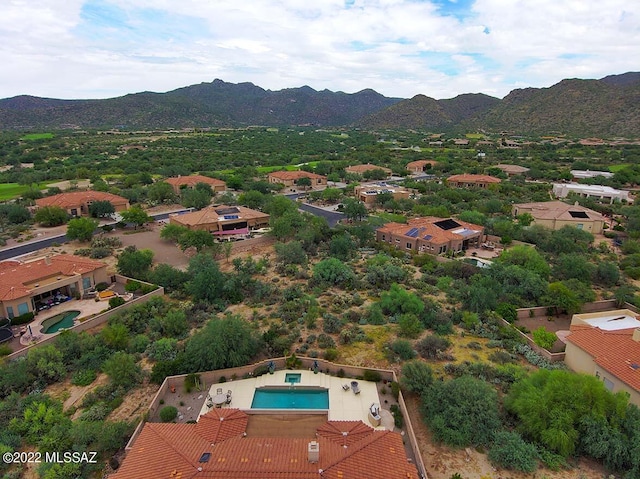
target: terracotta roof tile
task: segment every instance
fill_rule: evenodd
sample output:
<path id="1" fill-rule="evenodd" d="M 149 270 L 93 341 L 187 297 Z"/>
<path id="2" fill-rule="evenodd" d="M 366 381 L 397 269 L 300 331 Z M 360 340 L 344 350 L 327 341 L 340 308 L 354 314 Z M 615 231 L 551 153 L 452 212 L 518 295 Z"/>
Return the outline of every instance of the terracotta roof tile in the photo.
<path id="1" fill-rule="evenodd" d="M 446 180 L 449 182 L 474 183 L 500 183 L 501 181 L 500 179 L 487 175 L 465 174 L 456 175 L 451 176 Z"/>
<path id="2" fill-rule="evenodd" d="M 428 241 L 434 244 L 440 244 L 447 243 L 451 240 L 461 239 L 465 238 L 456 232 L 459 228 L 449 230 L 445 230 L 437 226 L 435 223 L 446 220 L 445 218 L 429 217 L 417 218 L 409 220 L 407 224 L 399 223 L 388 223 L 377 230 L 381 232 L 409 238 L 416 238 L 406 234 L 412 230 L 417 229 L 417 238 L 428 239 Z M 459 224 L 461 228 L 474 231 L 483 232 L 484 227 L 455 219 L 454 221 Z"/>
<path id="3" fill-rule="evenodd" d="M 302 171 L 276 171 L 268 174 L 268 177 L 272 177 L 277 179 L 286 180 L 297 180 L 301 178 L 306 177 L 312 179 L 324 179 L 327 177 L 310 172 Z"/>
<path id="4" fill-rule="evenodd" d="M 194 212 L 176 215 L 172 215 L 171 219 L 178 223 L 188 226 L 216 223 L 226 215 L 238 215 L 237 221 L 256 219 L 269 219 L 268 214 L 241 206 L 225 207 L 222 211 L 220 205 L 214 205 Z"/>
<path id="5" fill-rule="evenodd" d="M 567 335 L 567 340 L 585 351 L 592 357 L 596 363 L 634 389 L 640 392 L 640 368 L 633 369 L 632 364 L 640 365 L 640 342 L 632 340 L 634 329 L 629 329 L 610 331 L 605 331 L 598 328 L 571 326 L 571 334 Z"/>
<path id="6" fill-rule="evenodd" d="M 82 191 L 63 193 L 35 200 L 38 207 L 53 206 L 58 206 L 66 209 L 68 208 L 95 201 L 108 201 L 114 205 L 119 205 L 128 204 L 128 200 L 120 196 L 105 192 L 89 190 L 87 191 Z"/>
<path id="7" fill-rule="evenodd" d="M 569 221 L 580 221 L 586 219 L 594 221 L 604 221 L 605 219 L 600 213 L 585 207 L 578 205 L 568 204 L 561 201 L 549 201 L 547 202 L 542 202 L 515 204 L 513 207 L 523 210 L 531 214 L 534 218 L 539 220 L 548 219 L 557 219 Z M 571 212 L 578 212 L 586 214 L 588 218 L 577 218 L 571 215 Z"/>
<path id="8" fill-rule="evenodd" d="M 214 186 L 226 186 L 226 183 L 224 181 L 214 178 L 207 177 L 202 175 L 191 175 L 187 176 L 171 177 L 163 180 L 173 186 L 179 186 L 185 185 L 189 187 L 195 187 L 198 183 L 202 183 Z"/>
<path id="9" fill-rule="evenodd" d="M 32 289 L 32 284 L 40 280 L 60 276 L 72 276 L 78 274 L 84 274 L 105 267 L 104 263 L 84 257 L 65 254 L 61 254 L 29 262 L 23 262 L 9 261 L 0 263 L 0 300 L 5 301 L 20 298 L 29 295 Z"/>
<path id="10" fill-rule="evenodd" d="M 391 173 L 392 171 L 391 169 L 384 167 L 367 163 L 368 164 L 363 164 L 350 166 L 345 168 L 345 171 L 355 173 L 363 173 L 365 172 L 379 169 L 387 173 Z"/>
<path id="11" fill-rule="evenodd" d="M 227 408 L 214 409 L 201 417 L 195 427 L 195 433 L 213 443 L 218 443 L 235 436 L 239 436 L 246 431 L 248 420 L 247 414 L 240 410 Z"/>

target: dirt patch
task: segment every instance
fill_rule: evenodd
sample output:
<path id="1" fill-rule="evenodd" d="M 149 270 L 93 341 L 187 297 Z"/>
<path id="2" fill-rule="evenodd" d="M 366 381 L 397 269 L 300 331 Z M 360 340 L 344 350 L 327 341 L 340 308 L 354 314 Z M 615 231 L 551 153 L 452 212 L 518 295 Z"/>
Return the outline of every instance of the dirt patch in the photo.
<path id="1" fill-rule="evenodd" d="M 67 410 L 73 407 L 78 408 L 81 404 L 84 397 L 87 393 L 93 390 L 97 387 L 105 384 L 108 382 L 108 378 L 106 374 L 99 374 L 95 381 L 89 385 L 85 386 L 76 386 L 71 384 L 71 380 L 68 379 L 63 382 L 54 384 L 47 387 L 45 392 L 52 397 L 61 401 L 63 401 L 63 410 Z"/>
<path id="2" fill-rule="evenodd" d="M 154 384 L 147 384 L 130 392 L 126 395 L 122 404 L 116 409 L 110 413 L 106 420 L 113 421 L 125 421 L 129 422 L 139 419 L 140 416 L 147 411 L 150 404 L 158 389 L 158 385 Z"/>

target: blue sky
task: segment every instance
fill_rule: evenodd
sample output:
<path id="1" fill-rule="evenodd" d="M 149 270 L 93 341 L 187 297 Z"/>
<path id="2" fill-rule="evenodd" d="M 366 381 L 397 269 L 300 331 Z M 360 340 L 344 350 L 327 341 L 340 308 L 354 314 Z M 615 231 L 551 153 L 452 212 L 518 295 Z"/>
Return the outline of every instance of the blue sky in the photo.
<path id="1" fill-rule="evenodd" d="M 420 93 L 435 98 L 450 98 L 463 93 L 484 93 L 501 98 L 516 88 L 550 86 L 565 78 L 599 78 L 607 75 L 640 70 L 640 2 L 622 0 L 76 0 L 4 0 L 0 24 L 0 99 L 21 94 L 60 98 L 106 98 L 142 91 L 162 92 L 219 78 L 229 82 L 250 82 L 270 90 L 303 86 L 353 93 L 369 87 L 385 95 L 408 98 Z"/>

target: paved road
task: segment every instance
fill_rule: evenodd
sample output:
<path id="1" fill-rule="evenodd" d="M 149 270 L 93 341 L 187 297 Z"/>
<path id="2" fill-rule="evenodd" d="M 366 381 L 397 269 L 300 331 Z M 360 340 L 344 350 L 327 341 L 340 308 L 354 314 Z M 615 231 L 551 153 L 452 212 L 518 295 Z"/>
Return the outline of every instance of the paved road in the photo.
<path id="1" fill-rule="evenodd" d="M 65 234 L 59 235 L 37 240 L 0 250 L 0 261 L 23 255 L 49 247 L 55 244 L 61 244 L 69 241 Z M 150 215 L 156 221 L 167 219 L 170 214 L 192 211 L 190 210 L 181 210 L 171 212 L 154 214 Z"/>
<path id="2" fill-rule="evenodd" d="M 314 215 L 326 218 L 328 223 L 331 228 L 335 227 L 340 220 L 344 218 L 344 214 L 334 211 L 330 211 L 317 207 L 305 203 L 300 205 L 299 204 L 299 209 L 310 213 Z"/>

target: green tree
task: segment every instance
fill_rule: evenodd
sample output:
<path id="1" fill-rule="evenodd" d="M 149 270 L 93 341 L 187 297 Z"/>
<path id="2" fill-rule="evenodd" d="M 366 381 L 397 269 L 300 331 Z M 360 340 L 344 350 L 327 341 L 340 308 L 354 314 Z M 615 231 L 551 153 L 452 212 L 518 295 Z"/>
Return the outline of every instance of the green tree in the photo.
<path id="1" fill-rule="evenodd" d="M 59 226 L 66 223 L 69 217 L 68 213 L 62 208 L 58 206 L 46 206 L 38 209 L 34 216 L 34 220 L 39 224 L 46 227 L 50 227 Z"/>
<path id="2" fill-rule="evenodd" d="M 67 372 L 63 360 L 62 354 L 54 345 L 50 345 L 29 350 L 26 362 L 30 374 L 48 383 L 51 383 L 59 380 L 65 376 Z"/>
<path id="3" fill-rule="evenodd" d="M 214 238 L 210 232 L 202 230 L 186 230 L 178 239 L 178 243 L 183 251 L 193 246 L 199 252 L 208 247 L 212 247 L 214 244 Z"/>
<path id="4" fill-rule="evenodd" d="M 321 261 L 314 266 L 313 271 L 313 281 L 321 285 L 330 286 L 338 286 L 347 288 L 352 286 L 355 279 L 355 274 L 351 268 L 336 258 L 330 258 Z"/>
<path id="5" fill-rule="evenodd" d="M 561 254 L 557 257 L 554 269 L 554 277 L 560 280 L 576 279 L 587 284 L 591 284 L 591 279 L 594 274 L 595 268 L 584 255 L 577 253 L 572 253 L 568 254 Z"/>
<path id="6" fill-rule="evenodd" d="M 120 213 L 125 223 L 132 223 L 136 228 L 145 224 L 153 221 L 153 218 L 148 215 L 140 206 L 135 205 L 126 210 L 125 210 Z"/>
<path id="7" fill-rule="evenodd" d="M 508 265 L 517 265 L 538 275 L 546 279 L 549 275 L 551 270 L 545 259 L 532 247 L 524 245 L 517 245 L 503 251 L 496 261 Z"/>
<path id="8" fill-rule="evenodd" d="M 172 241 L 179 242 L 180 237 L 189 231 L 187 227 L 171 223 L 164 226 L 160 232 L 160 238 Z"/>
<path id="9" fill-rule="evenodd" d="M 351 198 L 347 198 L 343 203 L 343 212 L 346 219 L 354 221 L 360 221 L 364 219 L 368 216 L 368 212 L 366 206 L 361 202 L 357 200 Z"/>
<path id="10" fill-rule="evenodd" d="M 108 217 L 114 213 L 115 213 L 115 209 L 113 205 L 110 201 L 106 200 L 96 200 L 89 205 L 89 212 L 92 218 L 103 218 Z"/>
<path id="11" fill-rule="evenodd" d="M 190 259 L 187 271 L 191 278 L 186 286 L 188 291 L 196 301 L 205 301 L 213 304 L 220 303 L 223 298 L 223 290 L 226 279 L 223 273 L 220 271 L 218 263 L 208 254 L 200 253 Z"/>
<path id="12" fill-rule="evenodd" d="M 156 204 L 165 203 L 173 203 L 176 199 L 176 195 L 174 190 L 172 186 L 168 183 L 164 181 L 158 181 L 151 185 L 147 189 L 147 199 L 151 202 Z"/>
<path id="13" fill-rule="evenodd" d="M 580 310 L 581 304 L 578 298 L 574 292 L 561 282 L 549 283 L 548 291 L 544 298 L 543 297 L 544 304 L 555 308 L 557 314 L 564 312 L 570 315 L 577 313 Z"/>
<path id="14" fill-rule="evenodd" d="M 181 201 L 182 205 L 188 208 L 194 208 L 198 210 L 204 208 L 210 204 L 213 196 L 210 189 L 207 191 L 203 189 L 193 188 L 187 188 L 182 190 Z"/>
<path id="15" fill-rule="evenodd" d="M 145 279 L 151 267 L 153 259 L 153 251 L 148 249 L 139 250 L 134 246 L 127 246 L 119 256 L 118 255 L 117 267 L 118 272 L 122 275 L 138 279 Z"/>
<path id="16" fill-rule="evenodd" d="M 157 265 L 154 269 L 149 272 L 148 277 L 149 281 L 153 283 L 164 287 L 166 292 L 170 293 L 176 291 L 180 291 L 184 289 L 186 283 L 189 279 L 189 274 L 170 265 L 162 263 Z"/>
<path id="17" fill-rule="evenodd" d="M 400 381 L 402 387 L 411 392 L 421 395 L 427 391 L 431 386 L 433 382 L 433 372 L 431 367 L 423 361 L 419 360 L 414 360 L 403 363 Z"/>
<path id="18" fill-rule="evenodd" d="M 401 286 L 395 283 L 390 286 L 389 291 L 383 292 L 380 296 L 379 304 L 385 314 L 390 315 L 412 314 L 417 317 L 423 313 L 425 305 L 423 301 L 422 301 L 413 293 L 408 291 Z"/>
<path id="19" fill-rule="evenodd" d="M 66 235 L 69 240 L 78 240 L 82 242 L 87 242 L 91 240 L 98 225 L 98 221 L 94 219 L 82 217 L 83 218 L 76 218 L 72 219 L 68 222 Z"/>
<path id="20" fill-rule="evenodd" d="M 301 177 L 295 181 L 296 185 L 306 190 L 312 186 L 312 182 L 310 178 L 308 177 Z"/>
<path id="21" fill-rule="evenodd" d="M 291 241 L 287 243 L 276 243 L 275 246 L 276 258 L 278 262 L 285 265 L 290 264 L 306 265 L 308 259 L 301 242 L 297 241 Z"/>
<path id="22" fill-rule="evenodd" d="M 110 348 L 116 350 L 125 350 L 129 344 L 130 332 L 128 328 L 123 324 L 117 323 L 108 325 L 100 332 L 100 336 L 104 343 Z"/>
<path id="23" fill-rule="evenodd" d="M 399 330 L 398 332 L 399 336 L 414 339 L 418 337 L 422 331 L 424 327 L 422 323 L 415 314 L 410 313 L 406 313 L 399 316 L 398 323 Z"/>
<path id="24" fill-rule="evenodd" d="M 333 237 L 329 245 L 329 255 L 337 258 L 343 261 L 347 261 L 353 258 L 356 252 L 356 244 L 352 237 L 347 233 L 343 233 Z"/>
<path id="25" fill-rule="evenodd" d="M 108 376 L 114 385 L 124 387 L 128 389 L 132 387 L 140 381 L 142 377 L 142 373 L 140 368 L 136 363 L 135 356 L 119 350 L 103 363 L 102 370 Z"/>
<path id="26" fill-rule="evenodd" d="M 595 275 L 596 282 L 606 287 L 610 287 L 615 286 L 618 282 L 620 278 L 620 272 L 618 267 L 615 263 L 608 261 L 598 262 Z"/>
<path id="27" fill-rule="evenodd" d="M 465 447 L 471 445 L 488 445 L 501 425 L 498 408 L 498 398 L 495 389 L 484 381 L 468 376 L 463 376 L 455 379 L 443 382 L 435 382 L 422 395 L 422 404 L 426 420 L 436 440 L 455 447 Z"/>
<path id="28" fill-rule="evenodd" d="M 190 338 L 185 347 L 184 363 L 188 371 L 196 372 L 235 367 L 247 364 L 260 352 L 260 343 L 255 333 L 250 327 L 249 323 L 237 316 L 227 316 L 222 319 L 215 319 L 208 322 L 203 329 Z"/>
<path id="29" fill-rule="evenodd" d="M 534 340 L 535 344 L 547 350 L 551 350 L 553 346 L 558 338 L 554 332 L 550 332 L 545 329 L 544 326 L 540 326 L 540 327 L 533 331 L 532 336 Z"/>
<path id="30" fill-rule="evenodd" d="M 248 207 L 248 208 L 260 210 L 264 207 L 267 201 L 267 195 L 255 190 L 251 190 L 243 193 L 239 195 L 238 200 L 238 204 Z"/>

